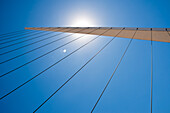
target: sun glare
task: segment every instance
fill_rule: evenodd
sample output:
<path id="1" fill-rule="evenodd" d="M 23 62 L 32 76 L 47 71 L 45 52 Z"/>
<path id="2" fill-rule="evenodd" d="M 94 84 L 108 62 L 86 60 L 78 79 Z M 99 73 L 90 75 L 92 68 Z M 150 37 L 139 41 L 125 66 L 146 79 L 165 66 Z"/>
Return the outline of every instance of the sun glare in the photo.
<path id="1" fill-rule="evenodd" d="M 85 18 L 76 18 L 78 19 L 74 20 L 73 24 L 70 26 L 75 27 L 94 27 L 92 20 Z"/>
<path id="2" fill-rule="evenodd" d="M 95 22 L 94 24 L 95 21 L 91 18 L 83 16 L 80 16 L 80 15 L 76 17 L 71 20 L 72 22 L 70 23 L 73 23 L 69 25 L 72 27 L 95 27 Z M 87 33 L 85 36 L 83 36 L 85 34 L 77 33 L 76 33 L 72 36 L 75 37 L 81 37 L 82 35 L 83 37 L 81 39 L 79 42 L 80 45 L 82 41 L 83 42 L 89 41 L 88 40 L 87 36 L 86 38 L 83 38 L 88 35 Z M 89 36 L 91 36 L 90 34 Z"/>

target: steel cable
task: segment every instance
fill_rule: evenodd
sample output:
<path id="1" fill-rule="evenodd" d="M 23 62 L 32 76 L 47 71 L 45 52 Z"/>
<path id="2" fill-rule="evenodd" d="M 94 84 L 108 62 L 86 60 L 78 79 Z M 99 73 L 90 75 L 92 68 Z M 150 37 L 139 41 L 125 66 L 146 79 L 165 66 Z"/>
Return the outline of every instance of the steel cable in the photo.
<path id="1" fill-rule="evenodd" d="M 50 42 L 46 44 L 40 46 L 31 50 L 16 56 L 1 62 L 0 63 L 1 64 L 2 64 L 15 59 L 24 55 L 32 52 L 46 46 L 56 42 L 60 40 L 64 39 L 74 34 L 70 34 L 66 36 L 65 36 Z M 60 35 L 65 33 L 63 31 L 62 33 L 51 36 L 41 40 L 39 42 L 44 40 Z M 73 29 L 69 30 L 70 31 Z M 66 30 L 66 32 L 67 32 L 67 31 Z"/>
<path id="2" fill-rule="evenodd" d="M 37 36 L 26 40 L 22 41 L 9 45 L 2 47 L 0 49 L 2 49 L 15 45 L 28 41 L 35 39 L 40 37 L 45 36 L 49 34 L 56 33 L 54 32 L 48 32 L 48 33 Z M 39 33 L 37 34 L 40 34 L 45 32 L 47 31 L 43 31 Z M 29 36 L 28 37 L 35 35 L 38 35 L 36 34 L 34 34 Z M 0 53 L 0 55 L 1 55 L 1 54 Z"/>
<path id="3" fill-rule="evenodd" d="M 3 34 L 0 35 L 0 38 L 4 38 L 9 36 L 14 35 L 21 32 L 24 32 L 26 30 L 18 30 L 20 31 L 16 31 Z"/>
<path id="4" fill-rule="evenodd" d="M 2 49 L 10 47 L 15 45 L 20 44 L 24 42 L 26 42 L 37 38 L 50 34 L 55 32 L 49 32 L 45 34 L 43 34 L 42 33 L 46 32 L 47 31 L 42 31 L 40 32 L 30 35 L 16 39 L 15 40 L 9 41 L 10 42 L 18 40 L 29 37 L 40 34 L 41 34 L 43 35 L 40 35 L 29 39 L 18 42 L 5 46 L 1 47 L 0 49 Z M 8 42 L 4 42 L 6 43 L 1 43 L 3 44 L 8 43 Z"/>
<path id="5" fill-rule="evenodd" d="M 151 30 L 151 101 L 150 99 L 151 102 L 151 106 L 150 104 L 151 110 L 150 108 L 151 112 L 152 113 L 152 99 L 153 93 L 152 95 L 153 87 L 153 53 L 152 40 L 153 40 L 152 37 L 152 27 Z"/>
<path id="6" fill-rule="evenodd" d="M 98 38 L 98 36 L 89 41 L 85 44 L 80 47 L 69 54 L 59 60 L 53 64 L 42 71 L 36 75 L 34 76 L 30 79 L 25 82 L 14 89 L 0 98 L 0 100 L 1 100 L 15 91 L 20 88 L 34 79 L 43 73 L 51 68 L 57 64 L 71 55 L 82 48 L 90 43 Z M 93 29 L 92 33 L 94 31 Z"/>
<path id="7" fill-rule="evenodd" d="M 30 31 L 25 31 L 21 33 L 17 34 L 14 35 L 14 36 L 6 38 L 1 39 L 0 41 L 2 41 L 12 39 L 17 37 L 22 36 L 29 34 L 31 34 L 35 32 L 39 32 L 40 31 L 28 30 Z M 23 35 L 23 33 L 24 33 L 24 34 Z"/>
<path id="8" fill-rule="evenodd" d="M 20 47 L 16 48 L 12 50 L 7 51 L 2 53 L 0 53 L 0 55 L 4 55 L 10 53 L 10 52 L 14 52 L 15 51 L 23 48 L 29 46 L 40 42 L 46 40 L 50 38 L 52 38 L 58 35 L 58 34 L 51 36 L 37 41 L 31 43 Z M 67 32 L 72 31 L 70 30 L 68 31 L 64 31 Z M 64 33 L 59 33 L 62 34 Z"/>
<path id="9" fill-rule="evenodd" d="M 97 101 L 91 111 L 91 113 L 93 112 L 101 98 L 106 89 L 110 82 L 112 78 L 120 64 L 126 53 L 135 35 L 138 29 L 139 28 L 137 28 L 131 39 L 128 44 L 120 60 L 115 69 L 107 83 L 99 97 Z"/>
<path id="10" fill-rule="evenodd" d="M 16 41 L 22 39 L 28 38 L 35 35 L 42 33 L 40 32 L 38 33 L 37 33 L 23 37 L 22 37 L 15 39 L 4 42 L 0 43 L 0 45 L 1 45 L 11 42 Z M 42 32 L 44 32 L 43 30 Z"/>
<path id="11" fill-rule="evenodd" d="M 33 113 L 35 113 L 37 111 L 49 100 L 63 87 L 76 75 L 89 63 L 101 52 L 103 51 L 101 50 L 104 50 L 115 38 L 117 36 L 124 28 L 121 30 L 120 31 L 120 32 L 119 31 L 115 37 L 114 37 L 103 46 L 96 54 L 92 57 L 80 68 L 67 80 L 53 93 L 39 106 L 37 108 Z M 105 32 L 99 35 L 100 36 L 105 33 Z M 107 29 L 106 33 L 108 31 Z"/>
<path id="12" fill-rule="evenodd" d="M 51 50 L 48 52 L 44 54 L 43 54 L 36 58 L 26 63 L 25 63 L 22 65 L 16 68 L 11 70 L 4 74 L 0 75 L 0 78 L 8 74 L 21 68 L 28 64 L 32 63 L 31 62 L 35 61 L 40 58 L 45 56 L 52 52 L 53 52 L 58 49 L 66 45 L 79 39 L 83 37 L 84 36 L 86 36 L 84 35 L 82 36 L 81 36 L 64 44 L 52 50 Z M 88 33 L 94 32 L 92 31 Z M 71 36 L 71 35 L 70 34 L 70 36 Z"/>

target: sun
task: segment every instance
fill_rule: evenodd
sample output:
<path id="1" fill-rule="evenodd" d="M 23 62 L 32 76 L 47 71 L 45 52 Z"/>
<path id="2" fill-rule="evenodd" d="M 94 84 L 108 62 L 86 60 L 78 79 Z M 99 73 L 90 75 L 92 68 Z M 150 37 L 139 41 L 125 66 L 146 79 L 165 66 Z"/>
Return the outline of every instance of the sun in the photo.
<path id="1" fill-rule="evenodd" d="M 70 26 L 75 27 L 94 27 L 92 20 L 88 19 L 89 18 L 85 18 L 81 17 L 83 18 L 78 18 L 74 20 L 73 24 Z"/>

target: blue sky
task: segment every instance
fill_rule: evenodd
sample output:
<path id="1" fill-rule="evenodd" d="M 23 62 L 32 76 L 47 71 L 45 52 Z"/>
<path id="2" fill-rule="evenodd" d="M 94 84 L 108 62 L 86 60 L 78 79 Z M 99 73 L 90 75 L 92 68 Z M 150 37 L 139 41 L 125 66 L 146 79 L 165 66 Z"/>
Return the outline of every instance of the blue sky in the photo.
<path id="1" fill-rule="evenodd" d="M 20 29 L 26 26 L 31 26 L 35 27 L 44 26 L 66 26 L 70 25 L 72 20 L 73 20 L 77 17 L 84 16 L 90 18 L 94 20 L 96 26 L 118 26 L 125 27 L 123 26 L 137 27 L 170 27 L 170 21 L 169 23 L 170 18 L 169 13 L 169 0 L 23 0 L 1 0 L 1 8 L 0 12 L 1 14 L 1 19 L 0 23 L 3 28 L 0 32 L 4 33 L 6 29 L 7 31 L 11 30 Z"/>
<path id="2" fill-rule="evenodd" d="M 88 18 L 93 26 L 112 27 L 155 27 L 170 28 L 170 6 L 169 8 L 170 1 L 166 0 L 80 0 L 16 0 L 0 0 L 1 29 L 0 32 L 1 34 L 13 31 L 25 29 L 23 27 L 54 27 L 71 26 L 78 20 L 84 18 Z M 94 111 L 96 113 L 150 113 L 150 78 L 151 70 L 151 41 L 133 40 L 126 54 L 114 76 L 108 87 Z M 90 112 L 106 84 L 119 61 L 130 39 L 115 38 L 110 44 L 85 67 L 69 82 L 58 92 L 43 106 L 37 111 L 40 113 L 73 113 L 85 113 Z M 43 102 L 70 77 L 110 40 L 113 37 L 106 37 L 102 36 L 81 49 L 53 67 L 10 95 L 1 100 L 0 101 L 0 112 L 5 113 L 9 113 L 13 112 L 20 113 L 28 113 L 32 112 Z M 153 113 L 170 113 L 169 103 L 170 87 L 169 83 L 170 77 L 170 58 L 170 43 L 153 42 Z M 13 72 L 5 76 L 0 78 L 0 97 L 7 93 L 62 58 L 97 36 L 88 35 L 80 39 L 75 41 Z M 30 53 L 0 65 L 0 74 L 3 74 L 59 46 L 79 37 L 79 35 L 73 35 L 71 36 Z M 1 56 L 0 57 L 1 62 L 47 43 L 68 35 L 68 33 L 58 35 L 58 36 L 18 50 Z M 43 35 L 42 37 L 19 44 L 0 50 L 2 53 L 31 43 L 46 38 Z M 12 42 L 6 44 L 0 45 L 2 47 L 24 40 L 24 37 L 23 39 Z M 36 35 L 26 38 L 28 39 L 40 35 Z M 52 33 L 47 36 L 51 36 L 58 33 Z M 20 38 L 24 36 L 20 36 L 13 39 Z M 66 54 L 62 51 L 66 49 Z"/>

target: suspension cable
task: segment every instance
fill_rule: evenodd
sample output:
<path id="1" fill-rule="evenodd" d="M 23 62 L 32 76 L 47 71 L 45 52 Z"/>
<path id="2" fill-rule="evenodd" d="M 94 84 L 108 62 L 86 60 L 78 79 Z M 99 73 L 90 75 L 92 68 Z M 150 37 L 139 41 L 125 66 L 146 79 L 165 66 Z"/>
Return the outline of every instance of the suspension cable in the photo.
<path id="1" fill-rule="evenodd" d="M 20 47 L 16 48 L 12 50 L 7 51 L 3 53 L 0 53 L 0 55 L 4 55 L 10 53 L 10 52 L 14 52 L 15 51 L 23 48 L 29 46 L 40 42 L 54 37 L 60 35 L 64 33 L 64 32 L 62 33 L 51 36 L 45 38 L 31 43 Z M 73 29 L 66 31 L 65 32 L 68 32 L 72 30 Z M 68 36 L 74 35 L 72 34 Z M 79 32 L 82 30 L 78 31 Z"/>
<path id="2" fill-rule="evenodd" d="M 91 111 L 91 113 L 93 112 L 101 98 L 106 89 L 110 82 L 112 78 L 120 64 L 126 53 L 135 35 L 138 29 L 139 28 L 137 28 L 130 41 L 129 42 L 129 43 L 126 48 L 120 60 L 115 69 L 107 83 L 99 97 L 97 101 Z"/>
<path id="3" fill-rule="evenodd" d="M 151 101 L 150 99 L 151 103 L 151 106 L 150 104 L 151 110 L 150 108 L 151 112 L 152 113 L 152 99 L 153 93 L 152 95 L 153 91 L 153 53 L 152 40 L 153 40 L 152 37 L 152 27 L 151 30 Z"/>
<path id="4" fill-rule="evenodd" d="M 4 96 L 0 97 L 0 101 L 1 100 L 15 91 L 28 83 L 37 77 L 51 68 L 60 62 L 68 57 L 82 48 L 95 40 L 100 36 L 98 36 L 94 38 L 83 45 L 69 54 L 59 60 L 53 64 L 42 71 L 36 75 L 34 76 L 30 79 L 25 82 L 14 89 L 6 94 Z M 92 32 L 96 30 L 98 29 L 93 30 Z M 86 35 L 89 34 L 88 32 Z"/>
<path id="5" fill-rule="evenodd" d="M 27 36 L 19 38 L 12 40 L 11 40 L 4 42 L 0 43 L 1 44 L 3 44 L 11 42 L 25 38 L 31 37 L 32 35 L 28 35 L 30 36 Z M 49 30 L 47 29 L 52 29 L 50 28 L 45 28 L 45 31 L 43 30 L 39 33 L 44 32 Z M 63 28 L 61 30 L 65 29 L 67 28 Z M 51 31 L 50 33 L 55 33 Z M 37 35 L 38 34 L 33 34 L 33 35 Z M 40 32 L 38 31 L 36 30 L 36 32 Z M 54 27 L 53 29 L 55 29 Z"/>
<path id="6" fill-rule="evenodd" d="M 115 38 L 124 28 L 122 30 L 121 29 L 119 33 L 118 31 L 118 34 L 114 35 L 116 36 L 114 37 L 103 46 L 96 54 L 92 57 L 80 68 L 68 79 L 53 93 L 39 106 L 38 106 L 34 112 L 33 113 L 37 112 L 37 110 L 38 110 L 49 100 L 62 88 L 72 79 L 74 79 L 72 78 L 76 75 L 89 63 L 101 52 L 112 42 Z M 105 33 L 107 32 L 107 31 L 99 35 L 100 36 Z"/>
<path id="7" fill-rule="evenodd" d="M 45 34 L 43 34 L 42 33 L 46 32 L 47 31 L 42 31 L 28 36 L 23 37 L 25 38 L 30 37 L 36 35 L 41 34 L 43 35 L 40 35 L 29 39 L 18 42 L 5 46 L 0 48 L 1 49 L 7 48 L 15 45 L 20 44 L 24 42 L 26 42 L 34 39 L 39 38 L 46 35 L 53 33 L 55 32 L 49 32 Z M 22 37 L 14 40 L 8 41 L 10 42 L 22 39 L 24 38 Z M 5 43 L 1 43 L 4 44 L 9 42 L 3 42 Z"/>
<path id="8" fill-rule="evenodd" d="M 20 33 L 15 34 L 14 36 L 1 39 L 0 41 L 8 40 L 14 38 L 21 36 L 28 35 L 26 34 L 31 34 L 35 32 L 39 32 L 40 31 L 30 30 L 29 31 L 25 31 Z"/>
<path id="9" fill-rule="evenodd" d="M 28 29 L 30 30 L 25 32 L 29 33 L 36 32 L 41 32 L 38 30 L 32 30 Z M 7 38 L 0 40 L 1 41 L 5 40 L 16 37 L 20 36 L 22 35 L 18 35 L 16 36 L 15 36 Z M 55 29 L 57 28 L 46 27 L 48 28 L 44 28 L 47 32 L 48 30 L 49 29 Z M 62 28 L 64 29 L 68 28 L 67 26 L 66 28 Z M 26 31 L 24 30 L 23 30 L 24 32 Z M 59 28 L 61 27 L 56 27 Z M 26 34 L 21 34 L 24 35 Z M 1 37 L 0 36 L 0 38 L 1 38 Z"/>
<path id="10" fill-rule="evenodd" d="M 40 34 L 45 32 L 43 31 L 38 33 L 37 33 L 23 37 L 22 37 L 8 41 L 0 43 L 0 45 L 1 45 L 12 42 L 23 39 L 28 38 L 35 35 Z M 21 42 L 16 42 L 19 43 Z M 30 40 L 29 38 L 28 40 Z M 27 41 L 27 40 L 26 39 L 26 41 Z M 15 43 L 14 42 L 14 44 L 15 44 Z M 7 46 L 8 46 L 8 45 L 7 44 Z"/>
<path id="11" fill-rule="evenodd" d="M 23 37 L 22 37 L 15 39 L 4 42 L 0 43 L 0 45 L 1 45 L 11 42 L 23 39 L 24 37 L 24 39 L 27 38 L 28 38 L 35 35 L 43 33 L 45 31 L 41 31 L 41 32 L 30 35 Z M 52 31 L 52 33 L 53 33 L 53 32 Z"/>
<path id="12" fill-rule="evenodd" d="M 0 48 L 1 49 L 2 49 L 15 45 L 25 42 L 38 38 L 43 37 L 41 36 L 45 36 L 56 32 L 50 32 L 43 34 L 42 33 L 46 32 L 47 31 L 43 31 L 32 35 L 26 36 L 28 37 L 33 36 L 38 34 L 42 34 L 42 35 L 37 36 L 23 41 L 17 42 L 13 44 L 8 45 Z M 17 41 L 19 39 L 18 37 Z M 22 36 L 22 38 L 23 38 L 23 37 Z"/>
<path id="13" fill-rule="evenodd" d="M 52 50 L 51 50 L 41 55 L 38 57 L 26 63 L 24 63 L 24 64 L 14 69 L 11 70 L 4 74 L 0 75 L 0 78 L 25 66 L 25 65 L 30 64 L 31 62 L 35 61 L 41 58 L 42 57 L 46 56 L 47 55 L 61 48 L 61 47 L 64 47 L 66 45 L 70 44 L 71 42 L 73 42 L 83 37 L 86 35 L 81 36 L 73 40 L 70 41 Z M 88 34 L 94 31 L 94 30 L 86 34 Z M 83 29 L 84 30 L 84 29 Z M 96 30 L 96 29 L 95 30 Z M 72 34 L 73 35 L 73 34 Z M 71 36 L 71 35 L 70 36 Z"/>
<path id="14" fill-rule="evenodd" d="M 20 31 L 8 32 L 10 33 L 1 34 L 0 37 L 1 38 L 7 37 L 11 35 L 14 35 L 19 32 L 19 33 L 24 31 L 26 30 L 18 30 Z"/>
<path id="15" fill-rule="evenodd" d="M 1 62 L 0 62 L 0 64 L 6 63 L 6 62 L 16 59 L 16 58 L 20 57 L 26 54 L 30 53 L 41 48 L 56 42 L 60 40 L 67 38 L 73 34 L 69 34 L 69 35 L 62 37 L 53 41 L 51 41 L 51 42 L 47 43 L 31 50 Z M 44 39 L 43 40 L 49 39 L 49 38 L 55 37 L 55 36 L 61 35 L 61 34 L 64 34 L 65 32 L 62 32 L 62 33 L 56 35 L 51 36 Z M 41 39 L 39 42 L 42 41 Z M 68 32 L 68 31 L 65 31 Z M 72 29 L 71 29 L 72 30 Z M 70 30 L 69 31 L 70 31 Z"/>

